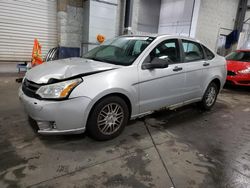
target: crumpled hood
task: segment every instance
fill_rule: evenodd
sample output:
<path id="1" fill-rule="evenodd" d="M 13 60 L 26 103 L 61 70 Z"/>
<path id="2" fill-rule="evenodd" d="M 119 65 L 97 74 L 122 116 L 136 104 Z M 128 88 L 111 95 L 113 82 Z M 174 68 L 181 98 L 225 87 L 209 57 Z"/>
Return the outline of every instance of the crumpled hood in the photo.
<path id="1" fill-rule="evenodd" d="M 89 73 L 93 72 L 93 75 L 95 72 L 108 70 L 110 69 L 119 68 L 120 66 L 101 62 L 97 61 L 90 60 L 82 58 L 69 58 L 67 59 L 63 59 L 54 61 L 46 62 L 33 68 L 26 73 L 25 77 L 29 80 L 36 83 L 47 83 L 49 79 L 59 79 L 57 80 L 65 79 L 81 74 Z"/>

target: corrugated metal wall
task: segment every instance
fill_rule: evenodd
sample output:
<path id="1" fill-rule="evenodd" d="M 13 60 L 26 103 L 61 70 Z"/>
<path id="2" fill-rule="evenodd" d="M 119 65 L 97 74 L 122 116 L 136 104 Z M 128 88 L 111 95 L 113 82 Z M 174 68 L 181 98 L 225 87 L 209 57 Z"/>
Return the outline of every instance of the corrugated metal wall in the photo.
<path id="1" fill-rule="evenodd" d="M 0 0 L 0 61 L 28 61 L 31 59 L 31 55 L 32 51 L 34 38 L 38 38 L 39 41 L 42 46 L 42 52 L 44 56 L 50 48 L 57 46 L 57 0 Z"/>

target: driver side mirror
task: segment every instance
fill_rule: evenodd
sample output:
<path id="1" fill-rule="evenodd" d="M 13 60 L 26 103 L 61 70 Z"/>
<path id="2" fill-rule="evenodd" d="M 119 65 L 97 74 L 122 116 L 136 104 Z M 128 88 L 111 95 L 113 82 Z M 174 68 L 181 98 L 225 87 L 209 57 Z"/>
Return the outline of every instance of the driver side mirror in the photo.
<path id="1" fill-rule="evenodd" d="M 142 65 L 142 69 L 160 69 L 167 68 L 168 66 L 168 61 L 165 59 L 161 59 L 157 57 L 156 58 L 155 56 L 151 62 L 147 61 L 143 63 Z M 147 57 L 146 60 L 148 60 L 149 57 Z"/>

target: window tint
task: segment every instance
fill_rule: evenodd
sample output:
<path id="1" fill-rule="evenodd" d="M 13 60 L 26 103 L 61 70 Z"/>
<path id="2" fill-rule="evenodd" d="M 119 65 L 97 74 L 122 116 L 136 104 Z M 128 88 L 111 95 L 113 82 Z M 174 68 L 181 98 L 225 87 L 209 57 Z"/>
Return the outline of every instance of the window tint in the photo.
<path id="1" fill-rule="evenodd" d="M 215 56 L 214 55 L 207 47 L 203 46 L 204 50 L 206 54 L 207 59 L 210 60 L 214 58 Z"/>
<path id="2" fill-rule="evenodd" d="M 183 40 L 182 43 L 182 44 L 184 51 L 184 61 L 186 62 L 195 61 L 199 60 L 204 59 L 204 55 L 201 47 L 200 44 L 199 44 L 195 42 Z"/>
<path id="3" fill-rule="evenodd" d="M 174 39 L 175 40 L 167 40 L 163 42 L 156 46 L 154 50 L 150 53 L 150 58 L 151 60 L 156 57 L 157 57 L 161 59 L 169 59 L 172 63 L 180 62 L 180 57 L 179 52 L 178 41 Z"/>

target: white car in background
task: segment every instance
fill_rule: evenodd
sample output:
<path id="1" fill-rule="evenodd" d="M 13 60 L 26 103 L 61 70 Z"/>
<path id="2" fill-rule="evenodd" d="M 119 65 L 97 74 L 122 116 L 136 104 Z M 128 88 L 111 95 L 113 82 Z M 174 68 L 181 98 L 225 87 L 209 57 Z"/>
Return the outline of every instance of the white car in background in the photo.
<path id="1" fill-rule="evenodd" d="M 27 73 L 20 89 L 19 96 L 29 116 L 36 121 L 39 129 L 37 133 L 44 134 L 71 134 L 82 133 L 87 130 L 94 139 L 101 140 L 106 140 L 114 138 L 120 134 L 129 120 L 148 114 L 154 111 L 165 107 L 170 108 L 176 108 L 190 103 L 199 102 L 203 108 L 207 110 L 212 108 L 216 100 L 217 95 L 225 83 L 227 71 L 226 70 L 226 62 L 224 58 L 215 54 L 202 44 L 193 39 L 177 36 L 162 35 L 160 36 L 122 36 L 109 41 L 91 50 L 81 58 L 72 58 L 48 62 L 31 69 Z"/>

